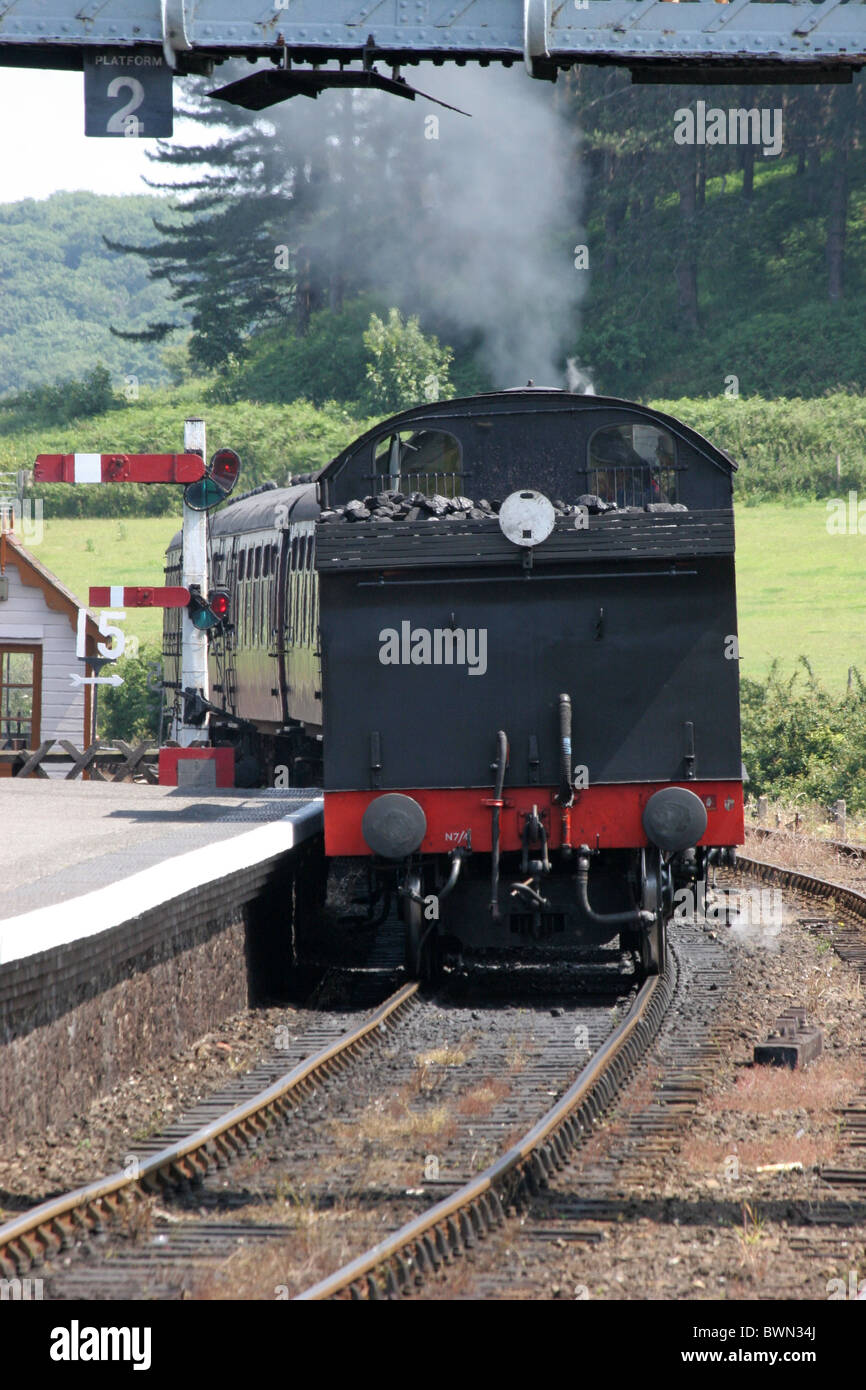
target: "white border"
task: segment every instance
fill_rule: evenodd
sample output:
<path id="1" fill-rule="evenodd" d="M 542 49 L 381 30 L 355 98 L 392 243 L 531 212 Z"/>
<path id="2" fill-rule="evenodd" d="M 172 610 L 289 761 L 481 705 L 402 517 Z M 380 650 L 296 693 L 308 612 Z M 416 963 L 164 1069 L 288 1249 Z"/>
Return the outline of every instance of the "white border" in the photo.
<path id="1" fill-rule="evenodd" d="M 323 798 L 317 798 L 305 807 L 278 820 L 231 838 L 190 850 L 96 890 L 58 903 L 5 919 L 0 919 L 0 965 L 81 940 L 121 925 L 190 891 L 222 881 L 243 870 L 292 849 L 323 826 Z"/>

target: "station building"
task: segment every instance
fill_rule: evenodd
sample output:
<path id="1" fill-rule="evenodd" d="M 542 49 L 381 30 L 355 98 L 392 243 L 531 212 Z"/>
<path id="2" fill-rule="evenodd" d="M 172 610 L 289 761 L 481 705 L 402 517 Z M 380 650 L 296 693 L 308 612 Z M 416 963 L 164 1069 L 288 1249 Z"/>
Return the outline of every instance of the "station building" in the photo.
<path id="1" fill-rule="evenodd" d="M 44 741 L 65 739 L 81 750 L 93 741 L 92 686 L 76 686 L 69 677 L 74 674 L 85 675 L 85 663 L 76 656 L 78 616 L 84 605 L 21 542 L 12 531 L 0 533 L 0 752 L 19 749 L 37 749 Z M 86 652 L 95 654 L 99 629 L 89 612 L 86 618 Z M 0 776 L 11 776 L 11 767 L 7 759 L 0 758 Z"/>

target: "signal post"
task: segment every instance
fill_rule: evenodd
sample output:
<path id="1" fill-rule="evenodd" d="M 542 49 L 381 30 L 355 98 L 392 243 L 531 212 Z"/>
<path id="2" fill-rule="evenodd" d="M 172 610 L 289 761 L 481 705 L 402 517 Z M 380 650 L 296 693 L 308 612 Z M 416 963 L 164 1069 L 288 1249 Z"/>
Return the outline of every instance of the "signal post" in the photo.
<path id="1" fill-rule="evenodd" d="M 120 453 L 55 455 L 38 454 L 33 475 L 38 481 L 80 484 L 126 482 L 184 483 L 182 530 L 183 562 L 182 587 L 108 586 L 90 588 L 90 603 L 96 605 L 108 603 L 113 607 L 183 607 L 181 623 L 181 706 L 172 728 L 173 739 L 184 749 L 207 736 L 207 711 L 194 724 L 187 722 L 187 696 L 209 702 L 208 645 L 207 632 L 226 619 L 228 612 L 228 590 L 208 591 L 207 511 L 230 494 L 240 470 L 240 459 L 232 449 L 219 449 L 208 466 L 205 461 L 206 429 L 204 420 L 194 416 L 184 421 L 184 453 L 136 455 Z M 100 678 L 113 684 L 122 684 L 121 677 Z M 122 645 L 108 659 L 114 659 L 122 653 Z M 93 682 L 97 677 L 76 678 Z"/>
<path id="2" fill-rule="evenodd" d="M 185 489 L 182 520 L 183 587 L 192 593 L 196 585 L 202 595 L 208 594 L 207 514 L 206 510 L 195 510 L 187 504 Z M 196 627 L 188 608 L 182 613 L 181 695 L 188 690 L 199 691 L 205 700 L 209 700 L 208 647 L 207 632 Z M 206 456 L 206 427 L 203 419 L 189 417 L 184 424 L 184 448 L 187 453 L 200 455 L 203 463 Z M 208 714 L 201 727 L 184 724 L 182 705 L 174 726 L 174 738 L 184 748 L 207 736 Z"/>

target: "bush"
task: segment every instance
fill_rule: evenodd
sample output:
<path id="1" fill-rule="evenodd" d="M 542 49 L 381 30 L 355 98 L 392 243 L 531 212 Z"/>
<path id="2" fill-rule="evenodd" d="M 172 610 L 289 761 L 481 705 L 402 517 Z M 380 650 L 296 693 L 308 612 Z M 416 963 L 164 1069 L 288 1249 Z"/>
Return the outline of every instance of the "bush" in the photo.
<path id="1" fill-rule="evenodd" d="M 390 308 L 386 322 L 375 314 L 371 315 L 369 326 L 363 337 L 368 356 L 366 367 L 367 388 L 366 399 L 371 410 L 389 414 L 408 408 L 424 400 L 446 399 L 454 392 L 447 374 L 454 355 L 449 347 L 440 347 L 437 337 L 425 337 L 421 331 L 418 316 L 412 316 L 404 322 L 398 309 Z"/>
<path id="2" fill-rule="evenodd" d="M 66 424 L 74 419 L 88 418 L 104 413 L 119 404 L 119 397 L 115 394 L 108 369 L 100 362 L 80 380 L 72 378 L 32 388 L 3 401 L 2 410 L 7 419 L 24 423 L 36 420 L 50 424 Z"/>
<path id="3" fill-rule="evenodd" d="M 214 400 L 245 400 L 263 402 L 290 402 L 304 398 L 319 407 L 329 400 L 358 405 L 365 393 L 366 385 L 365 369 L 366 357 L 363 335 L 373 313 L 383 307 L 374 297 L 366 295 L 347 302 L 342 312 L 321 311 L 312 315 L 306 334 L 296 338 L 288 326 L 265 330 L 249 343 L 247 359 L 220 374 L 210 393 Z"/>
<path id="4" fill-rule="evenodd" d="M 866 395 L 835 392 L 813 399 L 714 396 L 710 399 L 651 400 L 651 406 L 678 417 L 734 456 L 740 467 L 735 479 L 735 495 L 739 499 L 756 501 L 772 497 L 795 495 L 802 498 L 844 497 L 848 489 L 866 488 Z"/>
<path id="5" fill-rule="evenodd" d="M 741 680 L 741 705 L 743 732 L 743 759 L 750 778 L 747 790 L 753 795 L 766 795 L 788 801 L 818 802 L 827 805 L 842 797 L 856 815 L 866 811 L 866 687 L 858 672 L 851 690 L 838 697 L 831 695 L 812 674 L 806 657 L 800 657 L 800 669 L 788 678 L 781 677 L 775 662 L 764 683 L 749 679 Z"/>
<path id="6" fill-rule="evenodd" d="M 120 657 L 109 669 L 122 677 L 124 684 L 118 687 L 101 687 L 98 708 L 99 738 L 106 740 L 119 738 L 133 743 L 147 737 L 158 738 L 160 730 L 161 692 L 151 690 L 148 683 L 153 674 L 151 667 L 162 659 L 158 647 L 140 646 L 137 656 Z"/>

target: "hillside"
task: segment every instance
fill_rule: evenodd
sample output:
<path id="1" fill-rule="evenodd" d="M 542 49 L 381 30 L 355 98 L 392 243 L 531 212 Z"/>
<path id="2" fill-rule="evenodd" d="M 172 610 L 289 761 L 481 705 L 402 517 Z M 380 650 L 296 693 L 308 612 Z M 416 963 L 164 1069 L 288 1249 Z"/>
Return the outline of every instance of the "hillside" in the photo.
<path id="1" fill-rule="evenodd" d="M 41 201 L 30 199 L 0 206 L 0 396 L 59 379 L 84 376 L 101 359 L 121 390 L 127 377 L 136 376 L 142 384 L 168 380 L 159 345 L 124 341 L 111 335 L 110 325 L 126 330 L 143 328 L 153 320 L 173 320 L 181 317 L 169 303 L 165 282 L 150 280 L 146 266 L 136 259 L 109 251 L 102 242 L 103 233 L 117 240 L 146 241 L 153 238 L 152 216 L 165 209 L 165 200 L 147 196 L 105 196 L 81 192 L 63 192 Z"/>
<path id="2" fill-rule="evenodd" d="M 698 325 L 690 327 L 678 302 L 673 253 L 683 237 L 677 199 L 659 200 L 633 228 L 630 240 L 621 229 L 613 256 L 603 225 L 603 210 L 590 197 L 587 242 L 609 253 L 594 260 L 575 349 L 600 392 L 625 396 L 707 396 L 721 399 L 733 376 L 741 396 L 814 397 L 838 388 L 862 392 L 866 384 L 866 150 L 851 155 L 843 296 L 834 301 L 828 298 L 826 248 L 830 166 L 828 157 L 809 180 L 793 156 L 756 165 L 750 200 L 743 198 L 743 175 L 738 170 L 707 179 L 704 205 L 695 211 L 695 246 Z"/>

